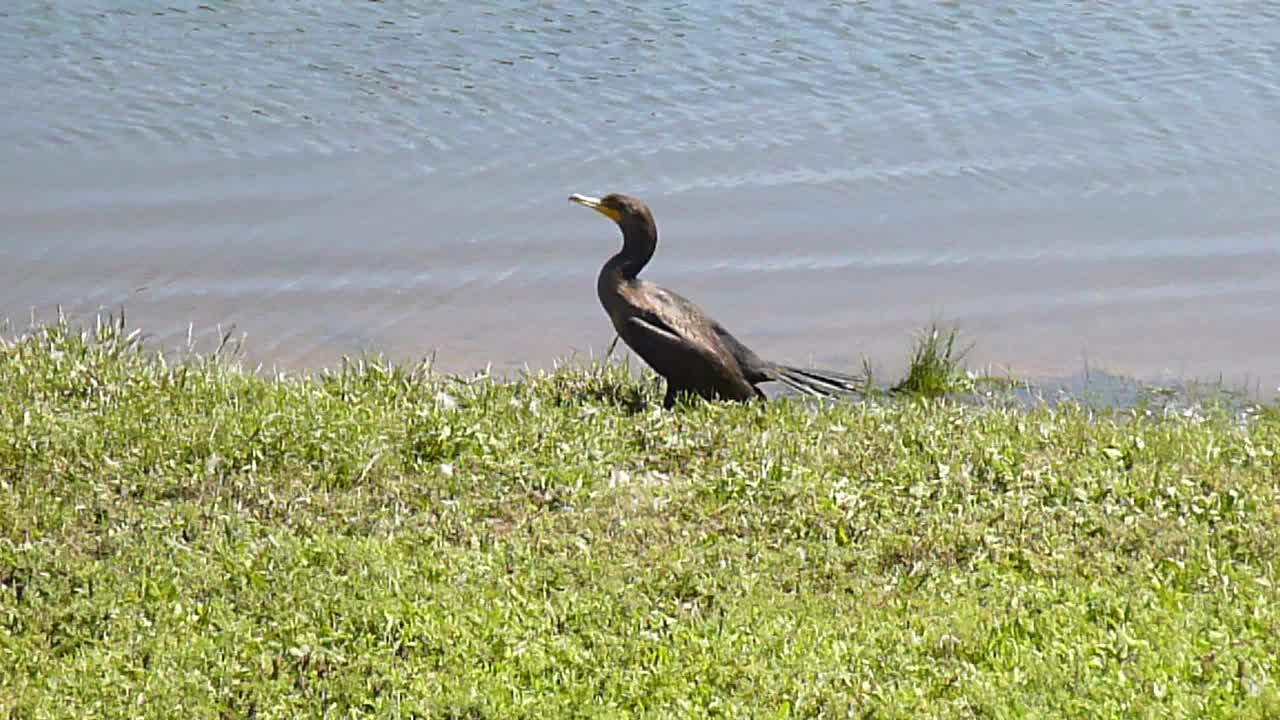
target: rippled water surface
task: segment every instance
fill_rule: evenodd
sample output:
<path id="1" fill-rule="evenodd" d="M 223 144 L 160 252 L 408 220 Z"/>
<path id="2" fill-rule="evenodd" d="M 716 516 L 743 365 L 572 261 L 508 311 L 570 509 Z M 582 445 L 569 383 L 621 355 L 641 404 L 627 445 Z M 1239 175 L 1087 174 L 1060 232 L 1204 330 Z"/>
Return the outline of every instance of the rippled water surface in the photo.
<path id="1" fill-rule="evenodd" d="M 543 366 L 571 352 L 601 351 L 613 334 L 594 294 L 595 272 L 620 239 L 606 219 L 565 202 L 569 193 L 633 192 L 651 202 L 663 243 L 647 276 L 694 298 L 763 354 L 795 363 L 901 365 L 913 330 L 936 318 L 957 322 L 978 342 L 973 358 L 1029 376 L 1072 374 L 1086 363 L 1145 378 L 1198 376 L 1280 386 L 1280 151 L 1280 4 L 1265 2 L 1180 3 L 684 3 L 642 4 L 387 2 L 172 3 L 9 0 L 0 9 L 0 309 L 17 326 L 60 305 L 79 317 L 121 307 L 166 345 L 234 326 L 256 361 L 311 368 L 366 349 L 405 359 L 435 351 L 443 368 Z"/>

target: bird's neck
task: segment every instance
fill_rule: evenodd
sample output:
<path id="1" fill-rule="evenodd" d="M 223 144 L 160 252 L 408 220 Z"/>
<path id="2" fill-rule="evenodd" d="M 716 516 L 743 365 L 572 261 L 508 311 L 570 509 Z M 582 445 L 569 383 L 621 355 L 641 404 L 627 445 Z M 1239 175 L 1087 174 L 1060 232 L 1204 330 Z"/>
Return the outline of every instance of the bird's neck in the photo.
<path id="1" fill-rule="evenodd" d="M 633 280 L 652 258 L 656 249 L 657 239 L 656 228 L 651 224 L 622 226 L 624 241 L 622 249 L 612 257 L 604 266 L 604 273 L 620 276 L 623 280 Z"/>

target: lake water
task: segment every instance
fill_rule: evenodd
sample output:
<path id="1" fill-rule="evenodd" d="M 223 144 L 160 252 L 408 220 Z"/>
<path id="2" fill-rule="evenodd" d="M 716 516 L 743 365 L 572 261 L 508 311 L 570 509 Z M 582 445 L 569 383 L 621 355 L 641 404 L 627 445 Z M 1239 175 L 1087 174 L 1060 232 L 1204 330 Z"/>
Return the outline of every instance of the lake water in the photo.
<path id="1" fill-rule="evenodd" d="M 646 275 L 696 300 L 763 355 L 790 363 L 847 366 L 867 357 L 890 374 L 901 368 L 914 330 L 935 319 L 958 323 L 977 344 L 970 360 L 1032 377 L 1072 375 L 1087 365 L 1143 378 L 1219 378 L 1273 392 L 1280 383 L 1280 4 L 1268 2 L 776 3 L 348 2 L 7 1 L 0 11 L 0 314 L 18 327 L 61 306 L 78 318 L 121 307 L 159 343 L 172 346 L 234 326 L 253 361 L 310 369 L 368 349 L 407 359 L 435 352 L 443 369 L 543 367 L 570 353 L 602 352 L 614 335 L 593 291 L 598 266 L 620 244 L 617 230 L 601 216 L 565 202 L 569 193 L 631 192 L 649 201 L 658 220 L 662 245 Z"/>

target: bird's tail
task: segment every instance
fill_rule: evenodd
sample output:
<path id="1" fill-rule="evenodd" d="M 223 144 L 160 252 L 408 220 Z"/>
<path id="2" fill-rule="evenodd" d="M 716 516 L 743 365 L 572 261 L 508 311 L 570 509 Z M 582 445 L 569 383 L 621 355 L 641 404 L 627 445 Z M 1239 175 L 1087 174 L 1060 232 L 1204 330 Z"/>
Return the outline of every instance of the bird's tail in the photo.
<path id="1" fill-rule="evenodd" d="M 776 371 L 776 380 L 790 388 L 806 395 L 817 397 L 837 397 L 862 394 L 866 387 L 866 377 L 833 371 L 782 366 L 777 366 Z"/>

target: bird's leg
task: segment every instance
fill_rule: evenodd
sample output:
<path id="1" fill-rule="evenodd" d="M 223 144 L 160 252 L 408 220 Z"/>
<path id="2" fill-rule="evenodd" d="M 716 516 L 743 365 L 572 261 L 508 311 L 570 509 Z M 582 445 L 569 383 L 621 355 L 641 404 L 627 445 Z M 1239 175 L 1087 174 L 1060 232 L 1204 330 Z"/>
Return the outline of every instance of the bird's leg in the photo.
<path id="1" fill-rule="evenodd" d="M 677 396 L 680 392 L 672 383 L 668 382 L 666 392 L 662 404 L 662 408 L 669 410 L 674 407 Z"/>
<path id="2" fill-rule="evenodd" d="M 616 333 L 614 338 L 610 344 L 607 352 L 605 357 L 606 361 L 612 354 L 621 336 Z"/>

